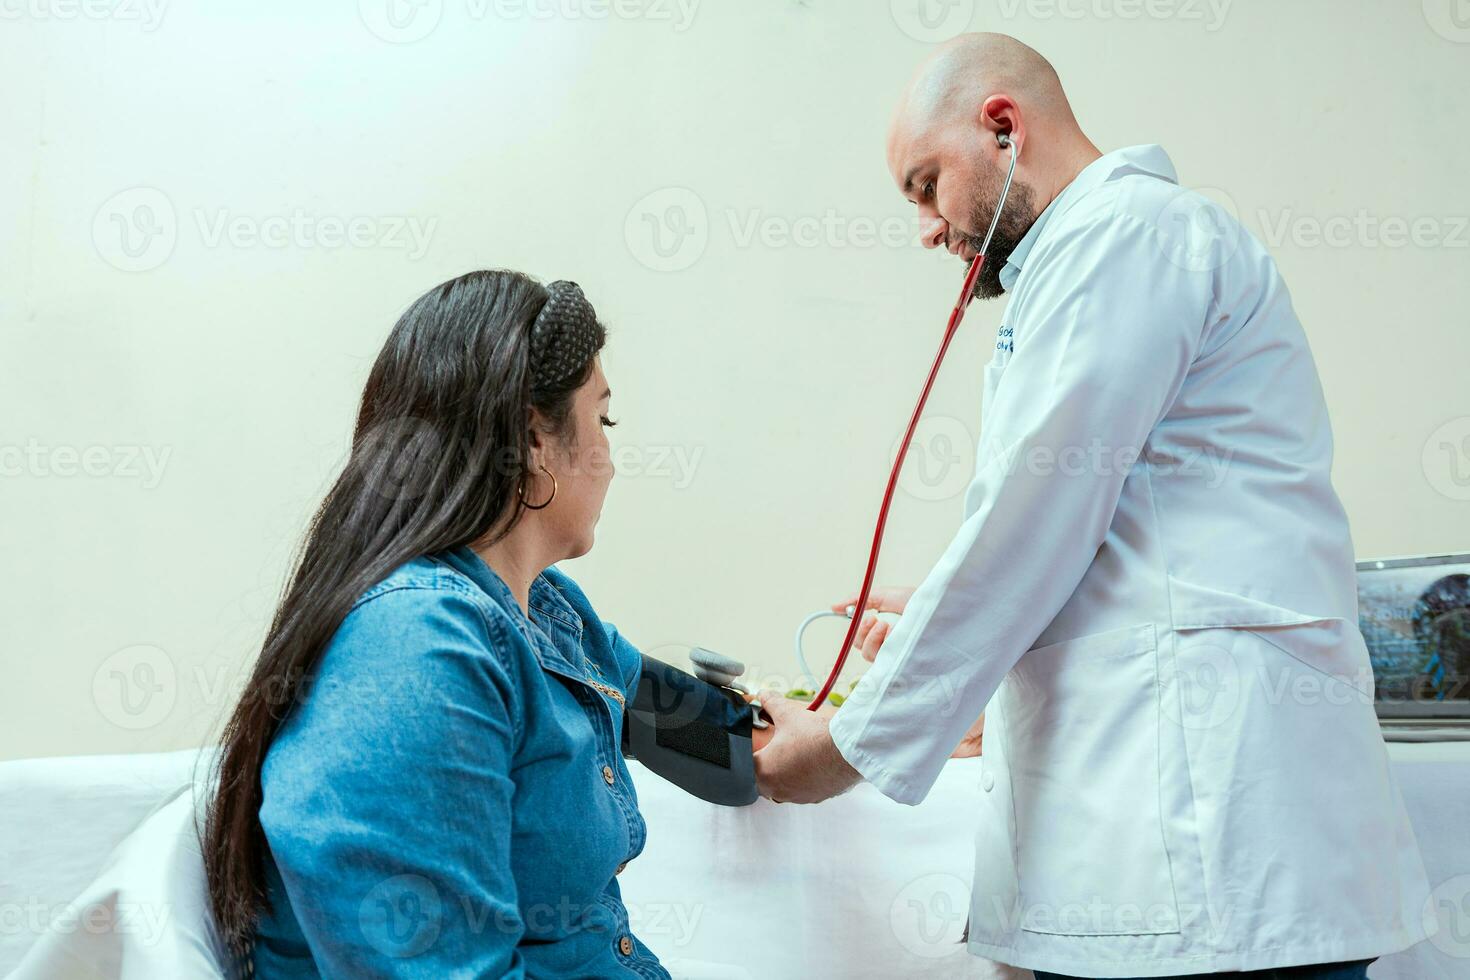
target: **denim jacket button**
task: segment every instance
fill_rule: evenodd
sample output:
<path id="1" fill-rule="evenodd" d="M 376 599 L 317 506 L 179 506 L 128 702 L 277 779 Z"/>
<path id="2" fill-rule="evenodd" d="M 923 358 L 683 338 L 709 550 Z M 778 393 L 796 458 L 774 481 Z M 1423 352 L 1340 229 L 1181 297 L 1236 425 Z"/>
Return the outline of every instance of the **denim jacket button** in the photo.
<path id="1" fill-rule="evenodd" d="M 627 868 L 627 862 L 621 862 L 617 867 L 615 871 L 615 875 L 619 875 Z"/>
<path id="2" fill-rule="evenodd" d="M 605 765 L 602 769 L 602 774 L 605 781 L 609 786 L 613 785 L 615 781 L 615 774 L 610 766 Z"/>
<path id="3" fill-rule="evenodd" d="M 633 945 L 630 937 L 625 935 L 619 939 L 618 947 L 621 954 L 626 957 L 631 955 L 633 950 Z"/>

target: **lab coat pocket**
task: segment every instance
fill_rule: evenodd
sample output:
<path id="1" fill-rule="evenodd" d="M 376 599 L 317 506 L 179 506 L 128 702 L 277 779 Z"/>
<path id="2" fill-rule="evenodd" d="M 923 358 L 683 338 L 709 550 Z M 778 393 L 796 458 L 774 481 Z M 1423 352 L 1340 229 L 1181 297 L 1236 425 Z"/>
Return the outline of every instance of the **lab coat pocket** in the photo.
<path id="1" fill-rule="evenodd" d="M 1005 688 L 1010 770 L 1017 828 L 1017 854 L 1023 931 L 1062 935 L 1143 935 L 1179 933 L 1178 904 L 1165 840 L 1160 795 L 1160 712 L 1156 633 L 1151 623 L 1081 637 L 1031 650 L 1021 658 Z"/>

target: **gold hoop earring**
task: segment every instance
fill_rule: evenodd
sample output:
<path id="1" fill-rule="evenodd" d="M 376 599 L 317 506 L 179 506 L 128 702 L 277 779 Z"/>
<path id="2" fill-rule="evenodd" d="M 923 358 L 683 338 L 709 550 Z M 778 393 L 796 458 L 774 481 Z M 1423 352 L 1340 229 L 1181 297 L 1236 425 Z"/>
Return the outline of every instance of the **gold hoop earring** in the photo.
<path id="1" fill-rule="evenodd" d="M 538 511 L 550 505 L 557 493 L 558 485 L 555 476 L 542 464 L 538 464 L 539 468 L 551 479 L 553 486 L 551 495 L 542 503 L 533 505 L 525 501 L 524 494 L 525 485 L 524 480 L 518 489 L 518 497 L 523 507 L 534 511 Z"/>

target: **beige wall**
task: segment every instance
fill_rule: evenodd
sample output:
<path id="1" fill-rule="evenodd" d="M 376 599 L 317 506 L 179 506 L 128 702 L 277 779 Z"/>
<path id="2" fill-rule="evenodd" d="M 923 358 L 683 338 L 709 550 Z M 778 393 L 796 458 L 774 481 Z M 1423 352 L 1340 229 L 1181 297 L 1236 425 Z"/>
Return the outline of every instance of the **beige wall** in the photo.
<path id="1" fill-rule="evenodd" d="M 331 4 L 0 0 L 0 117 L 6 144 L 0 159 L 0 418 L 3 422 L 0 757 L 164 749 L 206 738 L 261 637 L 293 546 L 342 455 L 364 372 L 397 312 L 428 285 L 476 266 L 507 266 L 582 283 L 614 331 L 606 358 L 623 456 L 593 554 L 570 566 L 604 613 L 641 644 L 673 657 L 696 641 L 789 676 L 795 622 L 856 585 L 887 459 L 959 281 L 959 264 L 916 247 L 912 217 L 884 171 L 882 135 L 898 87 L 926 48 L 914 1 L 683 0 L 427 0 L 396 28 L 379 0 Z M 1213 0 L 963 0 L 935 7 L 943 34 L 965 25 L 1014 33 L 1053 58 L 1091 135 L 1103 147 L 1162 142 L 1187 184 L 1211 188 L 1273 246 L 1311 338 L 1336 422 L 1338 480 L 1362 555 L 1470 548 L 1469 230 L 1470 30 L 1450 18 L 1454 0 Z M 976 382 L 1001 312 L 994 304 L 974 308 L 931 405 L 929 479 L 911 478 L 893 516 L 883 580 L 917 580 L 957 520 L 979 405 Z M 263 243 L 295 214 L 314 223 Z M 812 631 L 815 648 L 828 657 L 836 632 Z"/>

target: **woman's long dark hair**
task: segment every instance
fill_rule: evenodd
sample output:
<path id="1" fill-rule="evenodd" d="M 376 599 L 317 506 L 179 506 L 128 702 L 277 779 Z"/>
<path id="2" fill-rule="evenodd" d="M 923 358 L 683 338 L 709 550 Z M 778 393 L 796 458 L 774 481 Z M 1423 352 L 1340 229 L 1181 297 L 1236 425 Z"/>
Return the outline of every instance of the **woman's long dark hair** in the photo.
<path id="1" fill-rule="evenodd" d="M 566 433 L 573 394 L 590 376 L 596 349 L 567 377 L 545 384 L 531 373 L 534 324 L 538 355 L 546 318 L 536 324 L 550 293 L 529 276 L 507 271 L 479 271 L 446 282 L 417 299 L 398 320 L 373 366 L 361 399 L 349 458 L 312 520 L 253 671 L 223 731 L 217 763 L 217 788 L 206 813 L 202 847 L 212 910 L 222 938 L 236 956 L 246 955 L 266 896 L 264 864 L 266 843 L 260 821 L 262 764 L 289 710 L 306 694 L 316 662 L 358 597 L 400 565 L 419 556 L 475 542 L 490 543 L 506 535 L 524 513 L 519 491 L 531 467 L 530 427 L 533 407 L 552 431 Z M 603 334 L 597 325 L 595 347 L 600 348 Z"/>

